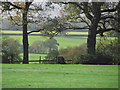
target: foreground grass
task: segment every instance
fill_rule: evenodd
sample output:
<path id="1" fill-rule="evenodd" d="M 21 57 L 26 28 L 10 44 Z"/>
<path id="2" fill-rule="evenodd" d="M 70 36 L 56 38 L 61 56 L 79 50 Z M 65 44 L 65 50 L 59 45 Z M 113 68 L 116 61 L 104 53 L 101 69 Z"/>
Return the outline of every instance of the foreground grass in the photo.
<path id="1" fill-rule="evenodd" d="M 59 65 L 55 64 L 53 65 L 45 64 L 47 65 L 41 64 L 31 64 L 27 65 L 17 64 L 3 64 L 3 84 L 2 82 L 3 88 L 117 88 L 118 86 L 118 66 L 112 65 Z"/>

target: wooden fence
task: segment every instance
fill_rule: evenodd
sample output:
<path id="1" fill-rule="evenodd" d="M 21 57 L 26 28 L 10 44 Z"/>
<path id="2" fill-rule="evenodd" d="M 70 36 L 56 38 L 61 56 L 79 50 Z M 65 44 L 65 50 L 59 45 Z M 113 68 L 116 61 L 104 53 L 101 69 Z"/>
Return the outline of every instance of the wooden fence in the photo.
<path id="1" fill-rule="evenodd" d="M 29 62 L 32 62 L 42 64 L 57 64 L 57 61 L 55 60 L 29 60 Z M 65 60 L 65 63 L 68 64 L 73 64 L 72 60 Z"/>

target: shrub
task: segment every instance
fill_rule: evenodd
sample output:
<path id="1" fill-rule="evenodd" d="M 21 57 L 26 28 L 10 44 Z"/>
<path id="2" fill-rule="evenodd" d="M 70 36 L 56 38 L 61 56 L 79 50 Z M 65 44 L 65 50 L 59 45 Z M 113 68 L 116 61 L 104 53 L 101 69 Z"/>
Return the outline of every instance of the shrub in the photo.
<path id="1" fill-rule="evenodd" d="M 34 41 L 30 47 L 29 49 L 30 53 L 38 53 L 36 54 L 41 53 L 47 53 L 47 48 L 44 43 L 44 41 L 36 40 L 38 41 Z"/>
<path id="2" fill-rule="evenodd" d="M 80 61 L 80 56 L 84 53 L 86 52 L 86 44 L 83 44 L 83 45 L 70 48 L 71 47 L 67 48 L 64 49 L 60 50 L 59 51 L 60 55 L 64 57 L 66 61 L 67 60 L 72 60 L 73 63 L 78 64 Z"/>
<path id="3" fill-rule="evenodd" d="M 51 50 L 47 55 L 45 58 L 47 60 L 56 60 L 59 54 L 58 50 Z"/>
<path id="4" fill-rule="evenodd" d="M 101 65 L 108 64 L 112 64 L 112 57 L 110 56 L 105 55 L 101 53 L 96 53 L 96 55 L 93 55 L 85 54 L 80 57 L 80 63 L 83 64 L 103 64 Z"/>
<path id="5" fill-rule="evenodd" d="M 67 60 L 72 60 L 73 63 L 78 64 L 78 63 L 81 64 L 111 64 L 109 65 L 114 64 L 119 64 L 120 62 L 120 51 L 118 51 L 118 48 L 120 48 L 120 44 L 117 41 L 119 40 L 115 39 L 105 38 L 101 38 L 97 43 L 96 51 L 96 55 L 91 55 L 87 54 L 86 50 L 87 48 L 86 49 L 86 44 L 83 44 L 83 45 L 71 48 L 70 47 L 68 48 L 59 50 L 60 55 L 64 57 Z"/>
<path id="6" fill-rule="evenodd" d="M 58 45 L 60 45 L 56 42 L 58 41 L 53 38 L 43 41 L 38 40 L 33 42 L 31 46 L 30 47 L 29 51 L 31 52 L 29 53 L 40 53 L 38 54 L 43 53 L 47 53 L 51 51 L 52 50 L 57 50 L 58 49 Z"/>
<path id="7" fill-rule="evenodd" d="M 17 40 L 11 38 L 5 37 L 2 38 L 2 44 L 1 42 L 2 46 L 2 63 L 20 63 L 21 59 L 19 55 L 21 52 L 21 46 Z"/>
<path id="8" fill-rule="evenodd" d="M 107 59 L 104 60 L 110 62 L 107 64 L 118 64 L 120 61 L 120 51 L 118 51 L 118 48 L 120 48 L 120 44 L 118 42 L 117 38 L 113 40 L 112 40 L 105 38 L 103 39 L 102 37 L 98 43 L 97 42 L 97 47 L 96 51 L 97 55 L 100 54 L 102 58 L 103 57 Z"/>
<path id="9" fill-rule="evenodd" d="M 80 63 L 85 64 L 118 64 L 120 61 L 120 51 L 118 51 L 118 48 L 120 48 L 120 44 L 118 44 L 117 39 L 112 40 L 105 38 L 101 38 L 99 42 L 97 43 L 96 54 L 96 55 L 83 54 L 80 58 L 79 61 L 80 59 Z"/>

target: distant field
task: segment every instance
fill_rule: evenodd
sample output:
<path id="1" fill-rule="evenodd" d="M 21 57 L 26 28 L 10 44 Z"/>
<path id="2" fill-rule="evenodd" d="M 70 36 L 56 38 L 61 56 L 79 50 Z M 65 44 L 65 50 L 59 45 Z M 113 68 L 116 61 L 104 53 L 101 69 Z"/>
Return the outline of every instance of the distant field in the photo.
<path id="1" fill-rule="evenodd" d="M 58 48 L 60 49 L 61 48 L 73 47 L 81 45 L 85 43 L 87 43 L 87 37 L 83 36 L 85 37 L 81 36 L 56 36 L 58 37 L 54 37 L 57 41 L 59 44 Z M 34 41 L 38 41 L 39 40 L 44 41 L 48 39 L 48 37 L 43 36 L 39 35 L 37 36 L 29 36 L 29 45 L 31 45 Z M 41 57 L 42 55 L 42 58 L 43 60 L 45 55 L 37 54 L 29 54 L 29 59 L 32 60 L 38 60 L 40 55 Z M 22 44 L 22 35 L 6 35 L 9 37 L 16 39 Z M 86 34 L 87 36 L 87 32 L 67 32 L 67 34 L 71 35 L 75 34 L 73 35 L 85 35 Z M 22 32 L 20 31 L 1 31 L 3 32 L 7 34 L 8 33 L 10 33 L 13 34 L 11 33 L 16 34 L 22 34 Z M 97 37 L 97 40 L 101 39 L 99 38 L 101 37 Z M 115 38 L 109 37 L 109 39 L 113 39 Z M 39 33 L 35 33 L 33 34 L 37 34 Z"/>
<path id="2" fill-rule="evenodd" d="M 55 37 L 55 38 L 59 44 L 58 48 L 64 48 L 69 47 L 78 46 L 84 43 L 86 43 L 87 38 L 86 40 L 87 37 L 85 37 L 73 36 L 75 37 L 69 36 L 64 36 L 60 37 Z M 47 37 L 39 36 L 29 36 L 29 45 L 30 45 L 35 41 L 39 40 L 43 41 L 49 39 Z M 22 45 L 22 36 L 12 35 L 14 36 L 8 35 L 6 35 L 13 38 L 19 40 L 19 41 Z"/>
<path id="3" fill-rule="evenodd" d="M 84 43 L 86 43 L 86 37 L 74 36 L 60 36 L 58 37 L 54 37 L 57 41 L 59 44 L 58 48 L 60 49 L 61 48 L 71 47 L 78 46 Z M 29 45 L 31 45 L 34 41 L 38 41 L 39 40 L 44 41 L 48 39 L 48 37 L 43 36 L 39 35 L 41 36 L 29 36 Z M 40 54 L 29 54 L 29 60 L 39 60 L 39 57 L 42 56 L 42 61 L 46 55 Z M 16 39 L 22 44 L 22 35 L 6 35 L 9 37 Z M 22 34 L 22 32 L 20 31 L 1 31 L 7 34 L 7 33 L 11 34 L 9 33 L 14 34 Z M 80 32 L 85 34 L 87 32 Z M 72 31 L 71 33 L 69 31 L 69 35 L 70 34 L 72 34 Z M 21 54 L 21 58 L 23 55 L 24 54 Z M 73 33 L 74 35 L 75 33 L 74 31 Z M 39 33 L 35 33 L 33 34 L 37 34 Z M 80 34 L 79 31 L 78 33 Z"/>
<path id="4" fill-rule="evenodd" d="M 40 58 L 41 55 L 41 60 L 45 59 L 46 54 L 33 54 L 29 53 L 29 60 L 39 60 Z M 20 54 L 21 58 L 23 58 L 23 54 Z"/>
<path id="5" fill-rule="evenodd" d="M 118 88 L 118 66 L 116 65 L 69 65 L 51 64 L 31 64 L 27 65 L 23 64 L 3 64 L 2 67 L 2 87 L 5 88 Z"/>
<path id="6" fill-rule="evenodd" d="M 8 34 L 22 34 L 22 31 L 12 31 L 4 30 L 0 32 L 3 32 L 1 33 Z M 87 35 L 89 33 L 87 32 L 66 32 L 67 35 L 73 35 L 71 34 L 82 35 Z M 39 32 L 34 32 L 31 34 L 42 34 Z M 29 31 L 28 30 L 28 32 L 29 32 Z"/>

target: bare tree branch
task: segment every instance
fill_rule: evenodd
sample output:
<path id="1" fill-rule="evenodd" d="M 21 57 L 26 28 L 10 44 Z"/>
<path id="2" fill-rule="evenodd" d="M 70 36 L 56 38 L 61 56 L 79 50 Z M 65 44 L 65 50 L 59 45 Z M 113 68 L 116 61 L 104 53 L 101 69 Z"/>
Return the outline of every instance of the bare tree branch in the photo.
<path id="1" fill-rule="evenodd" d="M 110 28 L 106 29 L 100 29 L 95 33 L 98 34 L 103 33 L 108 31 L 115 30 L 114 28 Z"/>
<path id="2" fill-rule="evenodd" d="M 39 32 L 45 29 L 38 29 L 40 30 L 32 31 L 31 31 L 26 34 L 30 34 L 35 32 Z"/>
<path id="3" fill-rule="evenodd" d="M 84 10 L 84 12 L 86 16 L 89 20 L 92 20 L 93 16 L 89 13 L 88 6 L 88 2 L 83 2 Z"/>
<path id="4" fill-rule="evenodd" d="M 107 18 L 113 19 L 117 19 L 113 16 L 104 16 L 99 19 L 109 19 Z"/>
<path id="5" fill-rule="evenodd" d="M 23 7 L 18 6 L 10 2 L 7 2 L 7 3 L 15 8 L 19 9 L 23 9 Z"/>
<path id="6" fill-rule="evenodd" d="M 82 19 L 82 21 L 88 25 L 90 27 L 89 23 L 80 16 L 80 19 Z"/>
<path id="7" fill-rule="evenodd" d="M 115 12 L 116 10 L 116 8 L 112 8 L 114 9 L 109 9 L 101 10 L 102 13 L 107 12 Z"/>
<path id="8" fill-rule="evenodd" d="M 22 26 L 22 24 L 18 24 L 13 18 L 10 13 L 10 12 L 7 13 L 9 14 L 11 21 L 13 21 L 16 25 L 21 26 Z"/>
<path id="9" fill-rule="evenodd" d="M 71 27 L 69 28 L 65 28 L 68 29 L 90 29 L 87 27 Z"/>

